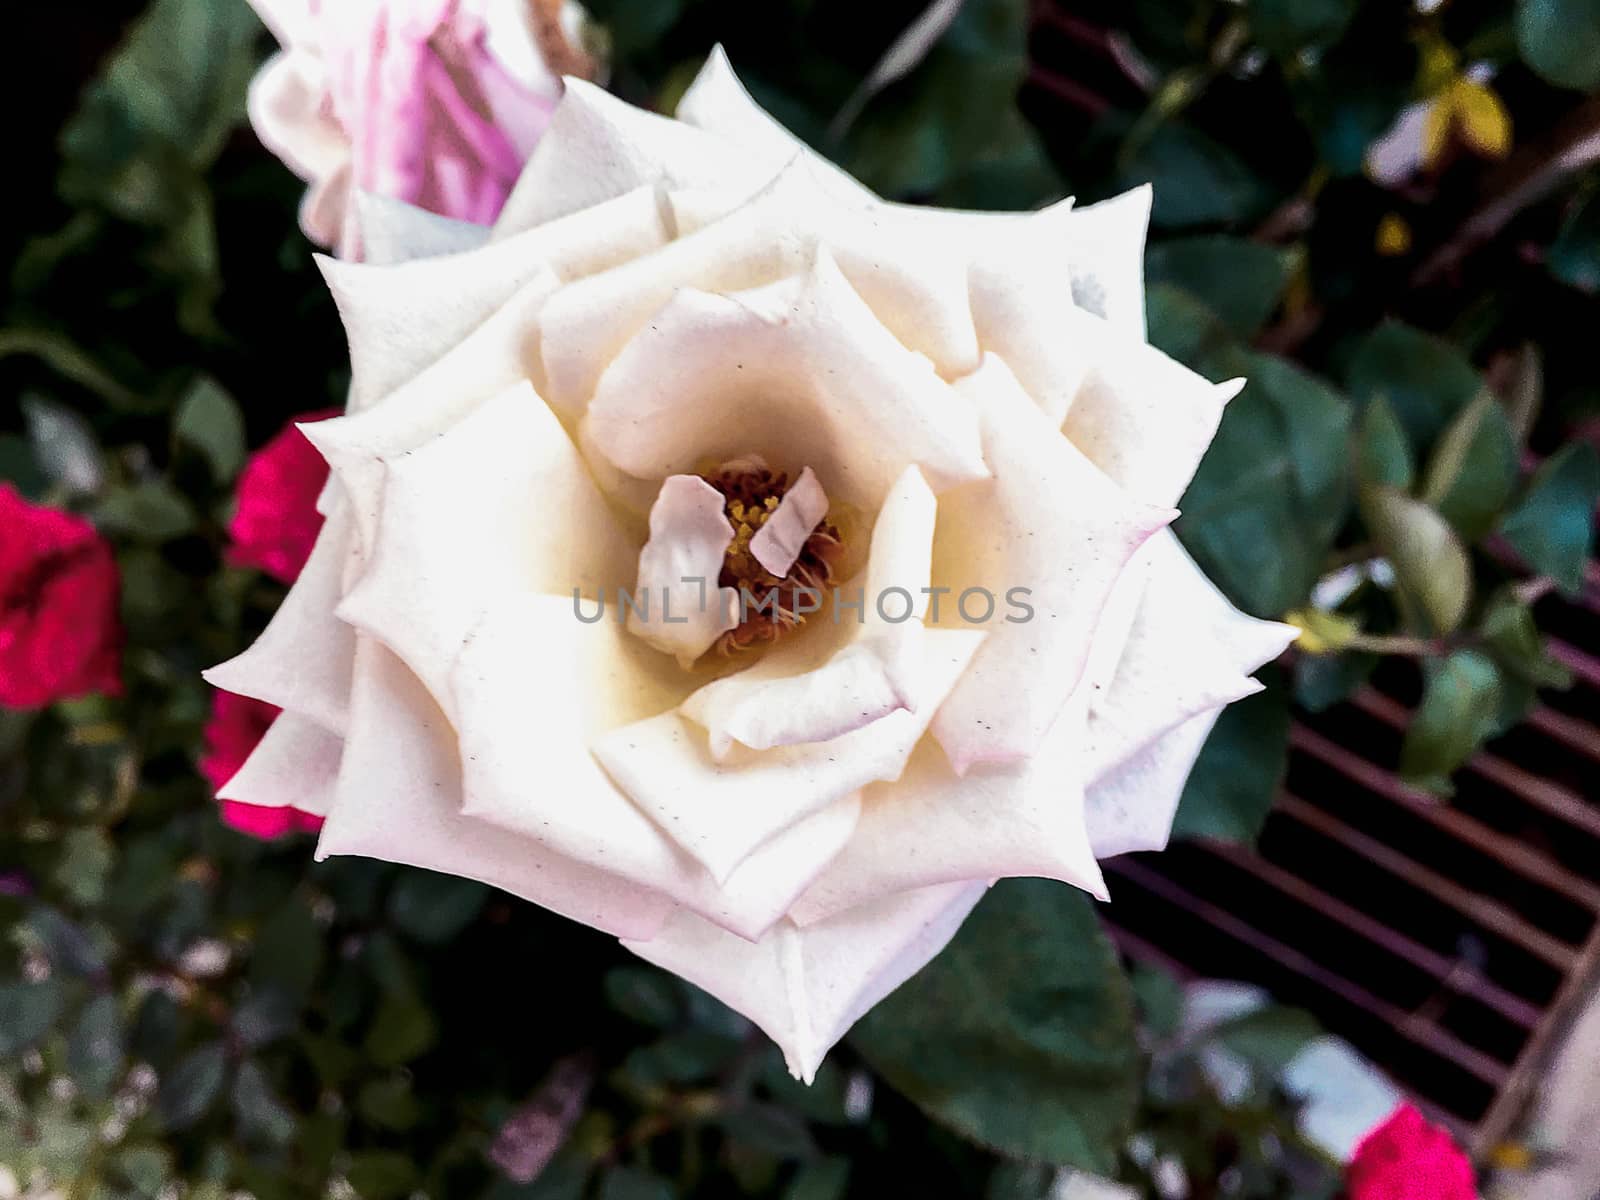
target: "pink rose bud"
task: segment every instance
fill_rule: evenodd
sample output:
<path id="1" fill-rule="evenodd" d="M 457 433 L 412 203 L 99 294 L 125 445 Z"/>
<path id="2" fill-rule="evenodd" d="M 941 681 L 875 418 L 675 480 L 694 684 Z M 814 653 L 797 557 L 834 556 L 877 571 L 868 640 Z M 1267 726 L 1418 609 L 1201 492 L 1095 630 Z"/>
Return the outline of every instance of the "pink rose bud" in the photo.
<path id="1" fill-rule="evenodd" d="M 1350 1200 L 1477 1200 L 1478 1194 L 1470 1161 L 1445 1130 L 1429 1124 L 1417 1109 L 1408 1104 L 1400 1107 L 1382 1124 L 1368 1134 L 1357 1147 L 1347 1170 L 1347 1190 Z"/>
<path id="2" fill-rule="evenodd" d="M 236 511 L 228 530 L 231 543 L 227 558 L 232 565 L 256 567 L 284 584 L 292 584 L 303 569 L 324 521 L 315 504 L 328 478 L 329 467 L 296 426 L 340 415 L 335 409 L 299 416 L 250 458 L 239 479 Z"/>

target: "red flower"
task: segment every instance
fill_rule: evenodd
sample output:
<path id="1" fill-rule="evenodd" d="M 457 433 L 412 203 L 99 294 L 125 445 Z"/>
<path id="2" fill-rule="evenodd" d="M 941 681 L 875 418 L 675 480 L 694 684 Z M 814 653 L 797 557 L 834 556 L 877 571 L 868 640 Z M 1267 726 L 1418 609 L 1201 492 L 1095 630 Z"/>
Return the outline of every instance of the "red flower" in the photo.
<path id="1" fill-rule="evenodd" d="M 316 501 L 330 473 L 326 462 L 295 425 L 339 415 L 336 411 L 325 411 L 299 416 L 252 456 L 239 478 L 237 509 L 228 531 L 232 544 L 227 558 L 236 565 L 255 567 L 286 584 L 293 584 L 309 557 L 324 518 L 316 511 Z"/>
<path id="2" fill-rule="evenodd" d="M 1356 1149 L 1347 1170 L 1347 1189 L 1349 1200 L 1477 1200 L 1478 1194 L 1471 1162 L 1446 1131 L 1428 1123 L 1419 1111 L 1407 1103 L 1395 1111 L 1384 1123 L 1367 1134 Z"/>
<path id="3" fill-rule="evenodd" d="M 9 485 L 0 484 L 0 707 L 35 708 L 57 700 L 91 693 L 120 694 L 119 580 L 112 550 L 86 519 L 29 502 Z"/>
<path id="4" fill-rule="evenodd" d="M 213 697 L 212 712 L 204 731 L 207 751 L 198 766 L 215 791 L 220 791 L 243 765 L 281 711 L 277 707 L 257 700 L 218 690 Z M 319 830 L 322 824 L 322 818 L 291 807 L 271 807 L 221 800 L 221 816 L 225 823 L 242 832 L 258 838 L 270 839 L 292 832 Z"/>

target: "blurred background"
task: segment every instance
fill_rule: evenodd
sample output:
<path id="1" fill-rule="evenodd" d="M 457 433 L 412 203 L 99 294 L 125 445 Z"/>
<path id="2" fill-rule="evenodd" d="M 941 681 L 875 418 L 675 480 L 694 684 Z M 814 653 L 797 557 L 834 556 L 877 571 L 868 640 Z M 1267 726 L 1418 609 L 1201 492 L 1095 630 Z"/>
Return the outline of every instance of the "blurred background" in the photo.
<path id="1" fill-rule="evenodd" d="M 1600 4 L 1593 0 L 979 0 L 932 5 L 903 0 L 591 0 L 618 95 L 667 112 L 716 41 L 776 117 L 887 197 L 969 208 L 1022 208 L 1154 182 L 1147 311 L 1152 342 L 1214 379 L 1249 376 L 1182 506 L 1179 535 L 1236 604 L 1304 630 L 1261 695 L 1228 710 L 1191 777 L 1172 851 L 1108 863 L 1110 907 L 1023 880 L 998 886 L 944 955 L 862 1022 L 807 1091 L 743 1019 L 596 934 L 473 883 L 351 858 L 313 864 L 310 837 L 256 840 L 223 825 L 201 769 L 214 702 L 197 672 L 247 645 L 282 600 L 281 583 L 226 556 L 240 470 L 295 415 L 342 405 L 348 378 L 340 325 L 296 220 L 302 185 L 258 144 L 245 120 L 245 88 L 274 43 L 244 0 L 101 0 L 20 11 L 22 56 L 4 76 L 9 144 L 0 345 L 0 479 L 34 502 L 86 515 L 116 554 L 123 694 L 0 710 L 0 1199 L 205 1196 L 654 1200 L 673 1197 L 1336 1197 L 1353 1140 L 1407 1096 L 1475 1157 L 1487 1195 L 1592 1200 L 1599 1192 L 1600 1018 L 1589 1011 L 1600 963 L 1600 570 L 1589 555 L 1600 480 Z"/>

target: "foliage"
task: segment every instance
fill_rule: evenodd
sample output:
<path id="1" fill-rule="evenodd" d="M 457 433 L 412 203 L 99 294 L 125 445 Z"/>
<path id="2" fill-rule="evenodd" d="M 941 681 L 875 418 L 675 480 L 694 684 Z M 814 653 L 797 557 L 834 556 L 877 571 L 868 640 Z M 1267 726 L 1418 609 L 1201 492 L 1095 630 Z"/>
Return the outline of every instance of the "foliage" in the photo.
<path id="1" fill-rule="evenodd" d="M 244 86 L 267 47 L 243 0 L 132 0 L 68 13 L 39 75 L 85 84 L 71 110 L 38 112 L 60 134 L 19 163 L 0 338 L 0 475 L 34 497 L 89 513 L 117 546 L 129 640 L 126 696 L 0 717 L 0 1159 L 21 1181 L 114 1200 L 161 1195 L 181 1180 L 193 1197 L 460 1196 L 521 1200 L 759 1194 L 813 1200 L 885 1194 L 1045 1196 L 1060 1165 L 1089 1166 L 1148 1189 L 1172 1161 L 1194 1185 L 1259 1197 L 1330 1194 L 1330 1167 L 1294 1138 L 1294 1103 L 1273 1080 L 1290 1017 L 1230 1031 L 1251 1072 L 1247 1089 L 1223 1095 L 1175 1018 L 1175 984 L 1141 972 L 1128 985 L 1085 900 L 1056 885 L 1006 884 L 986 899 L 950 951 L 872 1014 L 804 1090 L 742 1019 L 593 934 L 468 882 L 249 841 L 220 827 L 195 769 L 208 700 L 197 671 L 246 644 L 282 599 L 275 584 L 221 562 L 222 530 L 241 459 L 292 414 L 339 403 L 347 380 L 337 318 L 294 222 L 299 186 L 242 128 Z M 1397 766 L 1432 789 L 1563 675 L 1543 646 L 1541 595 L 1583 588 L 1600 466 L 1572 429 L 1594 424 L 1590 341 L 1600 310 L 1595 168 L 1571 147 L 1594 144 L 1593 0 L 1487 0 L 1434 7 L 1339 0 L 1074 5 L 1079 23 L 1116 30 L 1117 56 L 1097 55 L 1046 22 L 1028 40 L 1021 0 L 971 0 L 917 69 L 862 100 L 859 85 L 921 3 L 594 0 L 613 30 L 618 91 L 668 103 L 713 41 L 724 41 L 760 99 L 806 138 L 897 199 L 1023 208 L 1075 191 L 1086 202 L 1146 178 L 1158 189 L 1148 304 L 1153 341 L 1212 378 L 1248 378 L 1183 503 L 1180 536 L 1241 607 L 1306 628 L 1292 673 L 1218 722 L 1184 797 L 1179 833 L 1249 841 L 1266 816 L 1284 760 L 1290 698 L 1331 705 L 1375 669 L 1414 670 L 1422 700 Z M 1422 104 L 1439 135 L 1400 183 L 1377 183 L 1363 163 L 1408 104 Z M 1507 190 L 1476 120 L 1504 129 L 1531 189 Z"/>

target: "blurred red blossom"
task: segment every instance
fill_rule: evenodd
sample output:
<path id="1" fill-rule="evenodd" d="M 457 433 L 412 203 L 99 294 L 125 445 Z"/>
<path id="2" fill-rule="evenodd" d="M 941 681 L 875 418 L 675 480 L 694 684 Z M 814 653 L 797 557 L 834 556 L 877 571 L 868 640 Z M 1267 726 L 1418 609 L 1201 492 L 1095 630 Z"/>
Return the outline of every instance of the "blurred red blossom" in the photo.
<path id="1" fill-rule="evenodd" d="M 55 509 L 33 504 L 9 485 L 0 484 L 0 707 L 35 708 L 57 700 L 93 693 L 119 695 L 122 634 L 119 618 L 119 578 L 112 550 L 86 519 Z"/>
<path id="2" fill-rule="evenodd" d="M 1349 1200 L 1477 1200 L 1478 1194 L 1471 1162 L 1445 1129 L 1429 1124 L 1415 1106 L 1402 1105 L 1383 1123 L 1367 1134 L 1356 1148 L 1347 1170 L 1347 1191 Z"/>
<path id="3" fill-rule="evenodd" d="M 340 415 L 336 410 L 325 410 L 297 417 L 252 456 L 240 476 L 236 511 L 228 529 L 231 545 L 228 556 L 232 564 L 258 568 L 284 584 L 293 584 L 308 559 L 323 521 L 315 503 L 329 475 L 327 464 L 296 426 Z"/>
<path id="4" fill-rule="evenodd" d="M 198 765 L 215 792 L 220 792 L 242 766 L 281 711 L 275 705 L 218 690 L 213 696 L 212 712 L 204 730 L 206 753 Z M 221 800 L 222 820 L 233 828 L 257 838 L 271 839 L 293 832 L 313 832 L 321 828 L 322 818 L 291 807 L 268 807 Z"/>

